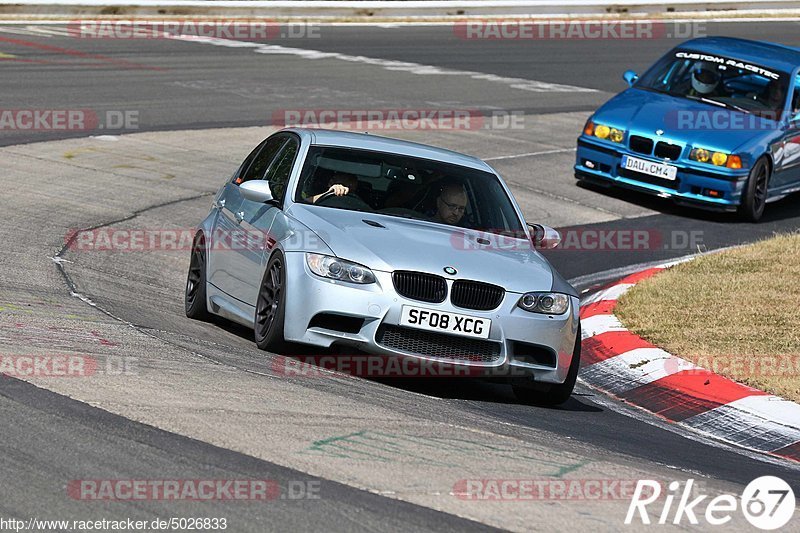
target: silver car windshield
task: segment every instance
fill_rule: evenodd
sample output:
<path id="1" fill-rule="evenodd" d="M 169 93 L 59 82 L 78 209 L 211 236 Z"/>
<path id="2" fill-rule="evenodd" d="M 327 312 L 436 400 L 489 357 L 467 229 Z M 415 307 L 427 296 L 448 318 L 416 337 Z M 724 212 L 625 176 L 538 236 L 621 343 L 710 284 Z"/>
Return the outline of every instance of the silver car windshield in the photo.
<path id="1" fill-rule="evenodd" d="M 386 153 L 347 148 L 312 146 L 308 153 L 295 196 L 295 201 L 330 208 L 366 212 L 421 220 L 495 233 L 506 233 L 524 236 L 523 227 L 511 201 L 497 177 L 492 173 L 437 161 Z"/>

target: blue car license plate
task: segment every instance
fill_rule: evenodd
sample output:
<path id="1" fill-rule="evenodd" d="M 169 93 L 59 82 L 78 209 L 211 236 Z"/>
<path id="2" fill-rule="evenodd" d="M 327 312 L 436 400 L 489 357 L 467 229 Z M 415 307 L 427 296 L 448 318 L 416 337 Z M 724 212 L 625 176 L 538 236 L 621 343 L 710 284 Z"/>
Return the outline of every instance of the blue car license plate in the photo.
<path id="1" fill-rule="evenodd" d="M 621 166 L 626 169 L 656 177 L 668 180 L 675 180 L 677 173 L 677 167 L 661 163 L 646 160 L 630 156 L 624 155 L 621 162 Z"/>

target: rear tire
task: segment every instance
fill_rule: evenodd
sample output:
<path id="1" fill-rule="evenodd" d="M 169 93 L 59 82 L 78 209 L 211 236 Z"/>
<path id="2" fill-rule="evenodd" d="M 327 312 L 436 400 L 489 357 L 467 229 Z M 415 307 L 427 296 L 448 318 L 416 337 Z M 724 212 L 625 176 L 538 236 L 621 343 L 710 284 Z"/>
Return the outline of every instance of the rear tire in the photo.
<path id="1" fill-rule="evenodd" d="M 185 290 L 185 312 L 186 316 L 192 319 L 204 321 L 210 320 L 212 316 L 207 307 L 206 260 L 205 238 L 203 233 L 198 233 L 195 237 L 193 242 L 189 268 Z"/>
<path id="2" fill-rule="evenodd" d="M 275 253 L 271 258 L 267 266 L 258 295 L 254 325 L 255 341 L 259 349 L 269 351 L 276 352 L 285 346 L 284 334 L 285 308 L 286 297 L 285 290 L 285 262 L 281 253 Z"/>
<path id="3" fill-rule="evenodd" d="M 564 383 L 551 385 L 535 382 L 532 377 L 512 382 L 512 389 L 517 399 L 522 403 L 533 405 L 552 406 L 563 404 L 570 398 L 574 389 L 580 367 L 581 347 L 581 329 L 579 325 L 576 337 L 572 360 Z"/>
<path id="4" fill-rule="evenodd" d="M 741 220 L 752 222 L 757 222 L 762 216 L 765 209 L 767 195 L 767 191 L 770 175 L 770 168 L 768 160 L 764 157 L 761 157 L 752 168 L 743 192 L 741 203 L 738 209 L 738 214 Z"/>

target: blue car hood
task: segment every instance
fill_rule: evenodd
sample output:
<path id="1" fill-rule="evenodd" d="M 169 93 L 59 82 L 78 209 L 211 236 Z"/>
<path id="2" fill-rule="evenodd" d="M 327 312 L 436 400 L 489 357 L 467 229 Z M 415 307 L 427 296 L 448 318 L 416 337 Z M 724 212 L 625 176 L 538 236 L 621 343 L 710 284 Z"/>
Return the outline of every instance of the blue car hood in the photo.
<path id="1" fill-rule="evenodd" d="M 741 112 L 687 99 L 635 88 L 631 88 L 617 95 L 601 107 L 594 115 L 595 122 L 627 130 L 631 134 L 638 134 L 656 138 L 656 131 L 662 129 L 664 133 L 660 137 L 667 141 L 702 146 L 709 149 L 732 152 L 764 132 L 752 127 L 713 128 L 708 121 L 713 120 L 722 125 L 731 124 L 749 124 L 748 120 L 754 120 L 760 125 L 759 118 Z"/>

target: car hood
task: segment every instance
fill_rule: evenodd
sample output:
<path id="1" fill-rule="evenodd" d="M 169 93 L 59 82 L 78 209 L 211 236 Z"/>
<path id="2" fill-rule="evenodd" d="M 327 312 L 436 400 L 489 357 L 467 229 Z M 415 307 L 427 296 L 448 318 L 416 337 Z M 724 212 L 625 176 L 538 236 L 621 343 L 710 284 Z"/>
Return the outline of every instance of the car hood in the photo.
<path id="1" fill-rule="evenodd" d="M 524 239 L 506 239 L 498 242 L 499 237 L 472 230 L 449 227 L 427 222 L 377 214 L 298 204 L 294 204 L 289 211 L 290 215 L 313 230 L 331 249 L 338 257 L 356 262 L 378 271 L 412 270 L 441 275 L 446 278 L 476 280 L 499 285 L 511 292 L 544 291 L 552 289 L 553 274 L 550 264 Z M 442 269 L 447 266 L 453 266 L 459 272 L 454 276 L 447 276 Z M 490 245 L 479 245 L 476 240 L 479 236 L 490 240 Z"/>
<path id="2" fill-rule="evenodd" d="M 601 107 L 594 115 L 594 122 L 628 130 L 629 134 L 638 134 L 653 138 L 659 138 L 679 144 L 699 145 L 710 149 L 731 152 L 752 139 L 758 132 L 752 128 L 723 127 L 727 124 L 747 124 L 752 115 L 700 102 L 645 90 L 631 88 L 617 95 Z M 710 126 L 711 119 L 724 126 Z M 659 130 L 664 131 L 660 137 L 655 132 Z"/>

